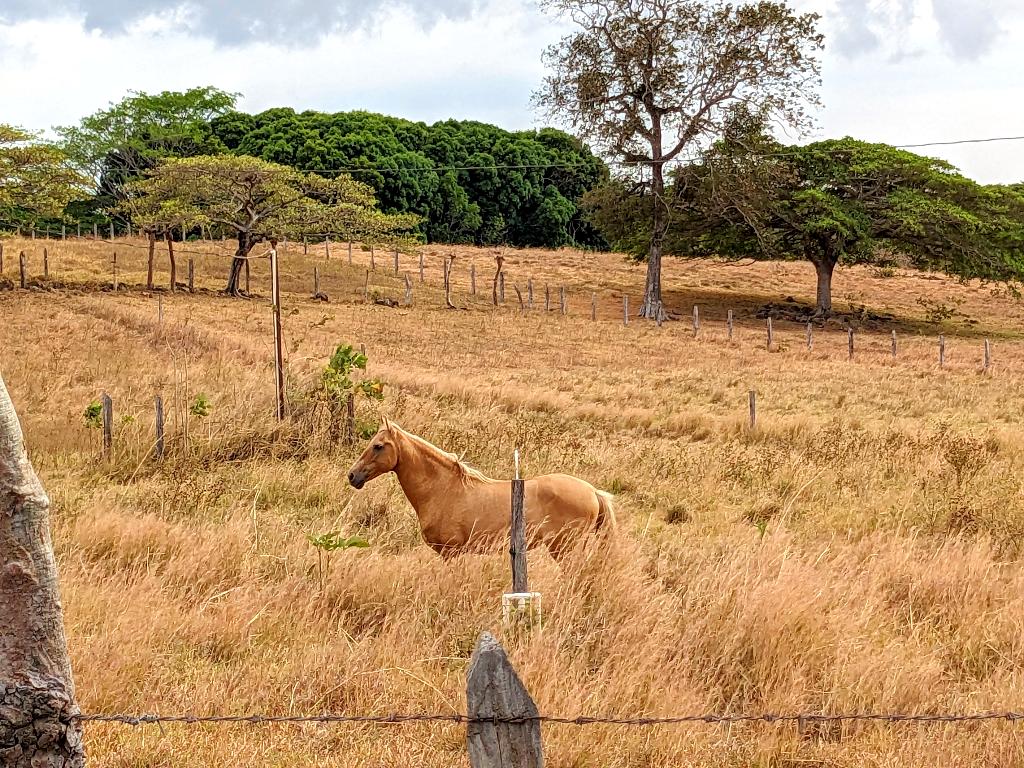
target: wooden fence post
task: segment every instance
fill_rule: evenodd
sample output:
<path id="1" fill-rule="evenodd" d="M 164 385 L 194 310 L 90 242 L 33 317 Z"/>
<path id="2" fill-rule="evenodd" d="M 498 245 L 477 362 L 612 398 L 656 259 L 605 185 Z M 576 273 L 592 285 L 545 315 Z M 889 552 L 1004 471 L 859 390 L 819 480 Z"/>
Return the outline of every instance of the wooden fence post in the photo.
<path id="1" fill-rule="evenodd" d="M 49 279 L 49 267 L 48 248 L 44 247 L 43 252 L 44 279 Z"/>
<path id="2" fill-rule="evenodd" d="M 98 234 L 98 223 L 94 221 L 93 226 L 93 236 L 94 240 L 98 240 L 99 239 Z"/>
<path id="3" fill-rule="evenodd" d="M 509 661 L 504 649 L 488 631 L 480 635 L 472 656 L 467 679 L 467 711 L 470 721 L 467 727 L 467 744 L 471 768 L 543 768 L 543 752 L 538 709 Z"/>
<path id="4" fill-rule="evenodd" d="M 519 452 L 517 448 L 514 453 L 515 475 L 511 485 L 511 509 L 510 552 L 512 572 L 512 593 L 527 593 L 527 554 L 526 531 L 524 504 L 524 496 L 525 482 L 520 478 L 519 465 Z"/>
<path id="5" fill-rule="evenodd" d="M 406 272 L 404 277 L 405 277 L 405 306 L 411 306 L 413 302 L 412 297 L 412 282 L 409 276 L 408 272 Z"/>
<path id="6" fill-rule="evenodd" d="M 848 328 L 848 360 L 852 361 L 854 358 L 854 332 L 852 328 Z"/>
<path id="7" fill-rule="evenodd" d="M 891 353 L 894 360 L 897 356 L 898 352 L 897 339 L 897 335 L 894 329 L 891 334 Z"/>
<path id="8" fill-rule="evenodd" d="M 103 440 L 103 455 L 109 459 L 112 449 L 112 437 L 113 411 L 112 400 L 106 391 L 101 394 L 101 409 Z"/>
<path id="9" fill-rule="evenodd" d="M 939 367 L 942 368 L 944 367 L 945 357 L 945 340 L 944 335 L 940 334 L 939 337 Z"/>
<path id="10" fill-rule="evenodd" d="M 23 250 L 19 255 L 20 286 L 23 290 L 27 288 L 26 261 L 26 256 Z"/>
<path id="11" fill-rule="evenodd" d="M 363 293 L 364 299 L 364 303 L 368 301 L 368 287 L 370 271 L 369 269 L 365 269 L 364 288 Z"/>
<path id="12" fill-rule="evenodd" d="M 375 245 L 371 241 L 370 248 L 370 266 L 371 270 L 375 271 Z"/>
<path id="13" fill-rule="evenodd" d="M 773 326 L 772 319 L 769 315 L 767 318 L 766 329 L 767 327 L 766 349 L 770 352 L 772 350 L 773 342 Z"/>
<path id="14" fill-rule="evenodd" d="M 353 445 L 355 441 L 355 409 L 354 394 L 349 391 L 346 401 L 346 442 Z M 365 351 L 361 353 L 365 355 Z"/>
<path id="15" fill-rule="evenodd" d="M 115 238 L 115 235 L 114 224 L 113 220 L 111 220 L 109 225 L 110 239 L 112 242 Z"/>
<path id="16" fill-rule="evenodd" d="M 308 243 L 307 238 L 304 234 L 303 239 L 303 252 L 304 256 L 309 254 L 308 253 Z"/>
<path id="17" fill-rule="evenodd" d="M 986 338 L 984 341 L 983 370 L 983 371 L 988 372 L 990 368 L 991 362 L 991 354 L 990 341 Z"/>
<path id="18" fill-rule="evenodd" d="M 330 236 L 329 234 L 325 236 L 325 256 L 326 260 L 330 260 Z"/>
<path id="19" fill-rule="evenodd" d="M 4 271 L 4 248 L 3 243 L 4 242 L 0 241 L 0 275 L 2 275 Z"/>
<path id="20" fill-rule="evenodd" d="M 118 290 L 117 265 L 117 254 L 114 250 L 112 258 L 112 287 L 115 292 Z"/>
<path id="21" fill-rule="evenodd" d="M 273 315 L 275 351 L 276 414 L 279 421 L 283 421 L 285 417 L 285 379 L 283 354 L 282 320 L 281 296 L 276 242 L 272 241 L 270 252 L 271 284 L 273 308 Z"/>
<path id="22" fill-rule="evenodd" d="M 425 282 L 424 265 L 424 255 L 422 251 L 419 254 L 419 280 L 421 284 Z M 472 292 L 475 293 L 475 290 Z"/>
<path id="23" fill-rule="evenodd" d="M 521 314 L 525 314 L 525 306 L 522 294 L 517 284 L 513 282 L 513 287 L 516 294 Z"/>
<path id="24" fill-rule="evenodd" d="M 319 299 L 321 295 L 320 286 L 320 275 L 318 266 L 314 266 L 314 285 L 313 298 Z"/>
<path id="25" fill-rule="evenodd" d="M 808 320 L 806 330 L 806 340 L 808 352 L 809 351 L 813 350 L 813 323 Z"/>
<path id="26" fill-rule="evenodd" d="M 194 260 L 191 258 L 189 258 L 188 263 L 188 289 L 189 293 L 195 293 L 194 284 Z"/>
<path id="27" fill-rule="evenodd" d="M 695 338 L 699 335 L 700 327 L 700 322 L 699 307 L 696 305 L 694 305 L 693 310 L 693 334 Z"/>
<path id="28" fill-rule="evenodd" d="M 471 295 L 476 295 L 476 280 L 475 263 L 471 263 L 470 272 L 471 291 Z"/>
<path id="29" fill-rule="evenodd" d="M 527 303 L 528 309 L 532 311 L 534 307 L 534 298 L 533 283 L 532 278 L 528 278 L 527 285 Z"/>
<path id="30" fill-rule="evenodd" d="M 756 404 L 756 393 L 753 389 L 748 392 L 749 422 L 749 426 L 751 430 L 755 430 L 757 421 Z"/>
<path id="31" fill-rule="evenodd" d="M 623 311 L 624 325 L 628 327 L 629 321 L 629 301 L 628 296 L 623 295 Z"/>
<path id="32" fill-rule="evenodd" d="M 550 291 L 549 286 L 545 283 L 545 312 L 550 312 Z"/>
<path id="33" fill-rule="evenodd" d="M 597 316 L 597 302 L 596 293 L 592 293 L 591 310 L 591 320 L 596 322 Z"/>
<path id="34" fill-rule="evenodd" d="M 560 286 L 559 290 L 560 298 L 560 309 L 561 315 L 565 316 L 567 313 L 567 300 L 565 291 L 564 286 Z"/>
<path id="35" fill-rule="evenodd" d="M 31 239 L 35 241 L 36 237 L 35 226 L 33 225 L 31 228 Z"/>
<path id="36" fill-rule="evenodd" d="M 156 432 L 155 457 L 158 461 L 164 458 L 165 448 L 164 413 L 162 395 L 155 395 L 155 426 Z"/>
<path id="37" fill-rule="evenodd" d="M 452 309 L 456 308 L 451 299 L 451 273 L 455 257 L 445 257 L 444 264 L 444 286 L 446 307 Z M 496 293 L 495 300 L 496 302 Z"/>
<path id="38" fill-rule="evenodd" d="M 733 310 L 729 309 L 727 314 L 727 318 L 728 340 L 732 341 L 734 330 L 734 317 Z"/>
<path id="39" fill-rule="evenodd" d="M 499 303 L 504 304 L 506 299 L 505 298 L 505 274 L 503 271 L 499 273 Z"/>
<path id="40" fill-rule="evenodd" d="M 394 274 L 397 276 L 399 273 L 399 249 L 397 245 L 395 245 L 394 250 Z"/>
<path id="41" fill-rule="evenodd" d="M 348 265 L 352 267 L 353 261 L 353 243 L 351 239 L 347 243 L 347 255 Z"/>
<path id="42" fill-rule="evenodd" d="M 62 223 L 61 228 L 61 237 L 62 241 L 66 241 L 66 224 Z"/>

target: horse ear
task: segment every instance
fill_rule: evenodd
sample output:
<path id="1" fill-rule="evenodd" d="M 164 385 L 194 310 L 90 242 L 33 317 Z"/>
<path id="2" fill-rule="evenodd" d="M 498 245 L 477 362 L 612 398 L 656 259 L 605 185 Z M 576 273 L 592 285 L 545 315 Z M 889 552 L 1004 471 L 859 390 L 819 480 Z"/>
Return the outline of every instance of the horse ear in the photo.
<path id="1" fill-rule="evenodd" d="M 382 428 L 387 431 L 391 431 L 391 423 L 387 417 L 387 416 L 382 414 L 381 419 L 382 417 Z"/>

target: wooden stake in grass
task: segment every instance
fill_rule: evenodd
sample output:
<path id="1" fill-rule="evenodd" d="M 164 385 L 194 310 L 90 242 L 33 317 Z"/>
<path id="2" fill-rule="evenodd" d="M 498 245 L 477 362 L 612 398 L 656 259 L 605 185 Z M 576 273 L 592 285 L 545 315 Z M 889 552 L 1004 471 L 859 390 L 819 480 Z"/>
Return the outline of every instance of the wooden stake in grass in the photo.
<path id="1" fill-rule="evenodd" d="M 98 240 L 99 239 L 98 234 L 98 223 L 94 221 L 93 228 L 93 236 L 94 240 Z"/>
<path id="2" fill-rule="evenodd" d="M 940 334 L 939 336 L 938 343 L 939 348 L 938 352 L 939 356 L 939 367 L 942 368 L 944 367 L 945 357 L 945 340 L 944 335 Z"/>
<path id="3" fill-rule="evenodd" d="M 591 320 L 596 322 L 597 316 L 597 302 L 596 293 L 592 293 L 591 310 Z"/>
<path id="4" fill-rule="evenodd" d="M 27 268 L 25 251 L 21 251 L 19 255 L 20 288 L 27 289 L 27 276 L 26 272 Z"/>
<path id="5" fill-rule="evenodd" d="M 806 328 L 806 342 L 808 351 L 813 351 L 813 323 L 808 320 Z"/>
<path id="6" fill-rule="evenodd" d="M 550 312 L 550 291 L 549 286 L 545 283 L 545 312 Z"/>
<path id="7" fill-rule="evenodd" d="M 275 367 L 276 413 L 278 421 L 283 421 L 285 417 L 285 383 L 283 349 L 282 317 L 281 298 L 277 251 L 277 242 L 272 239 L 270 253 L 271 288 L 272 294 L 274 335 Z"/>
<path id="8" fill-rule="evenodd" d="M 694 338 L 698 337 L 700 329 L 700 319 L 699 308 L 696 304 L 693 307 L 693 332 Z"/>
<path id="9" fill-rule="evenodd" d="M 498 306 L 498 285 L 504 261 L 504 257 L 499 253 L 495 255 L 496 269 L 492 285 L 492 302 L 493 306 Z"/>
<path id="10" fill-rule="evenodd" d="M 312 295 L 314 299 L 319 299 L 321 295 L 320 286 L 320 275 L 318 266 L 314 266 L 314 290 Z"/>
<path id="11" fill-rule="evenodd" d="M 418 262 L 419 270 L 419 280 L 422 285 L 425 281 L 424 260 L 424 255 L 422 251 L 419 254 Z"/>
<path id="12" fill-rule="evenodd" d="M 564 287 L 560 286 L 559 290 L 560 298 L 560 312 L 564 317 L 567 313 L 567 302 L 566 293 Z"/>
<path id="13" fill-rule="evenodd" d="M 303 254 L 304 256 L 308 256 L 308 241 L 306 236 L 304 234 L 303 239 Z"/>
<path id="14" fill-rule="evenodd" d="M 115 238 L 114 222 L 111 220 L 109 225 L 110 239 L 112 242 Z"/>
<path id="15" fill-rule="evenodd" d="M 44 247 L 43 252 L 44 279 L 49 279 L 49 267 L 48 248 Z"/>
<path id="16" fill-rule="evenodd" d="M 628 296 L 623 295 L 623 310 L 624 326 L 628 326 L 629 322 L 629 301 Z"/>
<path id="17" fill-rule="evenodd" d="M 112 257 L 112 287 L 115 292 L 118 290 L 117 263 L 117 254 L 115 250 Z"/>
<path id="18" fill-rule="evenodd" d="M 475 263 L 471 263 L 470 272 L 470 281 L 471 295 L 475 296 L 477 291 L 476 282 Z"/>
<path id="19" fill-rule="evenodd" d="M 729 309 L 727 315 L 727 322 L 728 340 L 732 341 L 734 332 L 734 317 L 733 310 Z"/>
<path id="20" fill-rule="evenodd" d="M 109 458 L 112 450 L 112 435 L 113 415 L 112 398 L 104 391 L 101 396 L 101 409 L 103 440 L 103 453 L 104 457 Z"/>
<path id="21" fill-rule="evenodd" d="M 405 280 L 405 306 L 411 306 L 413 302 L 412 297 L 412 282 L 407 271 L 404 276 Z"/>
<path id="22" fill-rule="evenodd" d="M 375 246 L 372 242 L 370 245 L 370 263 L 371 261 L 370 267 L 372 271 L 375 271 Z"/>
<path id="23" fill-rule="evenodd" d="M 189 293 L 195 293 L 194 284 L 194 261 L 191 257 L 188 261 L 188 289 Z"/>
<path id="24" fill-rule="evenodd" d="M 510 549 L 512 572 L 512 590 L 515 594 L 528 592 L 526 532 L 524 501 L 524 482 L 519 475 L 519 452 L 517 448 L 514 453 L 515 476 L 512 482 L 511 512 Z"/>
<path id="25" fill-rule="evenodd" d="M 353 261 L 353 243 L 351 239 L 347 243 L 347 257 L 348 265 L 352 267 Z"/>
<path id="26" fill-rule="evenodd" d="M 169 258 L 170 272 L 170 292 L 176 292 L 176 259 L 174 251 L 174 247 L 173 236 L 169 228 L 165 233 L 165 238 L 167 245 Z M 248 266 L 248 260 L 244 263 Z"/>
<path id="27" fill-rule="evenodd" d="M 455 256 L 445 257 L 444 268 L 444 284 L 446 307 L 452 309 L 456 308 L 451 299 L 451 273 L 453 266 Z M 495 306 L 496 304 L 496 293 L 495 295 Z"/>
<path id="28" fill-rule="evenodd" d="M 325 256 L 326 260 L 330 260 L 330 236 L 329 234 L 325 236 Z"/>
<path id="29" fill-rule="evenodd" d="M 750 430 L 756 429 L 757 419 L 756 392 L 751 389 L 748 393 L 749 423 Z"/>
<path id="30" fill-rule="evenodd" d="M 62 224 L 61 227 L 61 237 L 62 241 L 66 241 L 67 237 L 66 236 L 66 224 Z"/>
<path id="31" fill-rule="evenodd" d="M 848 360 L 851 361 L 854 359 L 854 332 L 852 328 L 848 328 Z"/>
<path id="32" fill-rule="evenodd" d="M 513 286 L 517 297 L 521 315 L 522 314 L 525 314 L 525 306 L 522 294 L 517 284 L 514 283 Z"/>
<path id="33" fill-rule="evenodd" d="M 766 326 L 767 330 L 766 345 L 766 349 L 770 352 L 773 347 L 773 329 L 772 318 L 768 316 Z"/>
<path id="34" fill-rule="evenodd" d="M 503 271 L 499 273 L 499 302 L 504 305 L 505 302 L 505 274 Z"/>
<path id="35" fill-rule="evenodd" d="M 532 278 L 529 278 L 527 282 L 527 303 L 528 309 L 532 311 L 534 307 L 534 298 L 533 283 Z"/>
<path id="36" fill-rule="evenodd" d="M 156 431 L 155 458 L 160 461 L 164 458 L 165 450 L 165 437 L 164 414 L 163 401 L 161 395 L 155 395 L 155 427 Z"/>
<path id="37" fill-rule="evenodd" d="M 368 285 L 370 272 L 369 268 L 365 270 L 364 288 L 363 293 L 364 299 L 364 303 L 368 301 Z"/>
<path id="38" fill-rule="evenodd" d="M 891 353 L 894 360 L 898 354 L 897 335 L 894 329 L 891 334 Z"/>
<path id="39" fill-rule="evenodd" d="M 986 338 L 984 341 L 983 368 L 983 372 L 988 372 L 991 365 L 991 354 L 990 341 Z"/>

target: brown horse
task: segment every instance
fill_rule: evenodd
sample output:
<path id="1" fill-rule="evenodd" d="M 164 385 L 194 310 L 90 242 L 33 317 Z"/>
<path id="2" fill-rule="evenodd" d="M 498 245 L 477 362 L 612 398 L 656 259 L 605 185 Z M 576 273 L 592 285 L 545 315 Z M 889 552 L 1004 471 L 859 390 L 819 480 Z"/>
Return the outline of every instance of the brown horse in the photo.
<path id="1" fill-rule="evenodd" d="M 486 549 L 508 536 L 511 512 L 511 482 L 491 479 L 462 463 L 457 457 L 402 429 L 385 418 L 381 427 L 348 474 L 349 483 L 357 489 L 384 473 L 394 471 L 405 494 L 417 514 L 423 538 L 433 549 L 446 558 L 461 551 Z M 575 477 L 563 474 L 551 474 L 524 481 L 524 504 L 529 544 L 544 543 L 556 559 L 577 536 L 589 531 L 614 530 L 615 518 L 610 495 Z"/>

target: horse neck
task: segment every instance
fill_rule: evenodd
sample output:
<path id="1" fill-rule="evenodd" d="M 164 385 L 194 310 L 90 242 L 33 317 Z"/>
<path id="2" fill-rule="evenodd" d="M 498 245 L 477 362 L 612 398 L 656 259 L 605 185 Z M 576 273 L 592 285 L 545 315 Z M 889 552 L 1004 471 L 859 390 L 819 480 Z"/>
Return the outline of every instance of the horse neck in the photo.
<path id="1" fill-rule="evenodd" d="M 395 471 L 402 489 L 417 513 L 434 497 L 445 498 L 463 483 L 462 472 L 456 461 L 439 450 L 404 433 L 399 432 L 399 458 Z"/>

